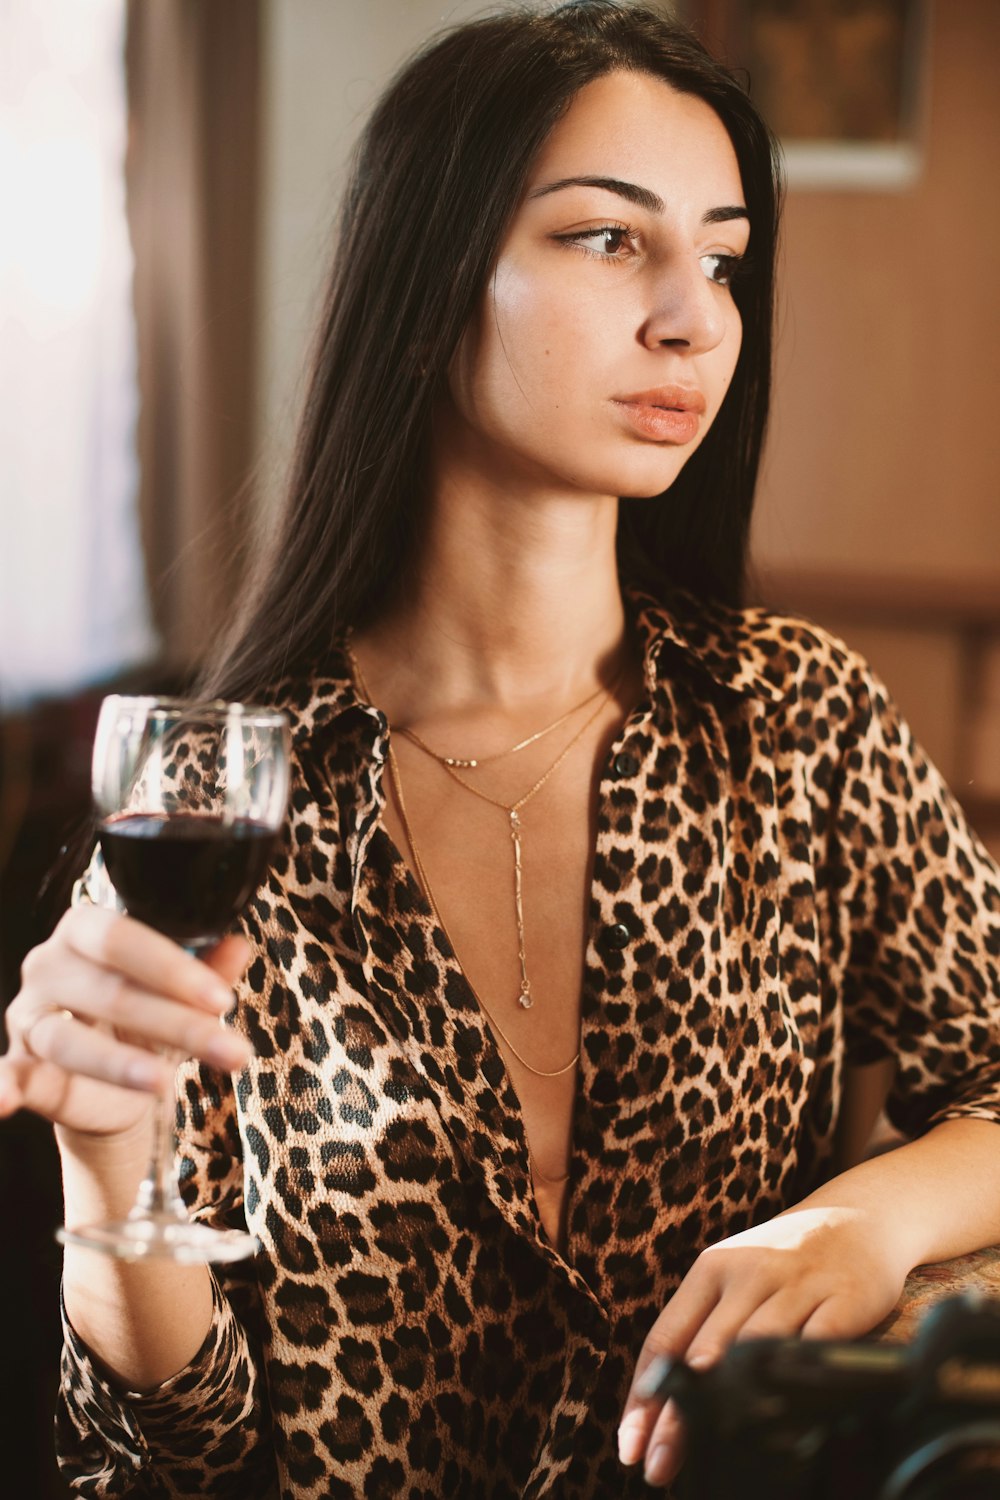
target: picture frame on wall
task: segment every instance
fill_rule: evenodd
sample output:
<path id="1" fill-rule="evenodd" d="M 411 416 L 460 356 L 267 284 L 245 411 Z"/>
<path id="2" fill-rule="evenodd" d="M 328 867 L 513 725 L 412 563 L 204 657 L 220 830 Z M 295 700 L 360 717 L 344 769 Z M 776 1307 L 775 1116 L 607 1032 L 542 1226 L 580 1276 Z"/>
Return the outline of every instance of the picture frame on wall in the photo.
<path id="1" fill-rule="evenodd" d="M 781 141 L 790 188 L 903 190 L 919 180 L 927 115 L 931 0 L 676 0 L 664 7 L 693 28 L 715 57 L 748 74 L 753 98 Z"/>

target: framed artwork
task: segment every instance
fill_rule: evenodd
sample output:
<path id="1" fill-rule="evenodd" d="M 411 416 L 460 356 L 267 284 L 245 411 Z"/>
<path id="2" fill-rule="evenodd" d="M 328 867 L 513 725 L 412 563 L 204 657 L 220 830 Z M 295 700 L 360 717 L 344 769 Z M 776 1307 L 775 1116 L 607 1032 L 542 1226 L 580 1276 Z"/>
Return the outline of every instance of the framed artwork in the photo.
<path id="1" fill-rule="evenodd" d="M 927 96 L 930 0 L 677 0 L 664 8 L 689 23 L 717 58 L 749 74 L 753 98 L 782 142 L 790 188 L 902 189 L 919 177 Z"/>

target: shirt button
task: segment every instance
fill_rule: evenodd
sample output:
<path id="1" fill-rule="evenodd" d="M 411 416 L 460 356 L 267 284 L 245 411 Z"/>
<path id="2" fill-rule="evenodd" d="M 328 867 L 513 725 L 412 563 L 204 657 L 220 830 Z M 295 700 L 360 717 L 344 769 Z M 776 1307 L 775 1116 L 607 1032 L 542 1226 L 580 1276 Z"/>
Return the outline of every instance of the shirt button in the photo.
<path id="1" fill-rule="evenodd" d="M 638 769 L 638 762 L 635 756 L 627 752 L 616 755 L 613 764 L 614 771 L 617 775 L 625 777 L 635 775 Z"/>
<path id="2" fill-rule="evenodd" d="M 613 924 L 606 929 L 606 938 L 610 947 L 618 949 L 624 948 L 630 940 L 630 931 L 624 924 Z"/>

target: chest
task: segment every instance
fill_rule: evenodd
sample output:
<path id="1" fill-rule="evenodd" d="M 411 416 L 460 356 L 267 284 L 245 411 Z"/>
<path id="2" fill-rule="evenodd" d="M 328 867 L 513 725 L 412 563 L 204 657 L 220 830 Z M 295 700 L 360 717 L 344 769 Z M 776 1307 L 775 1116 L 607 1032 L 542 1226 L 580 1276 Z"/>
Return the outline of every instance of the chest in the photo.
<path id="1" fill-rule="evenodd" d="M 792 1133 L 812 1065 L 780 999 L 781 886 L 790 879 L 804 904 L 809 870 L 778 854 L 773 785 L 754 775 L 753 756 L 726 768 L 711 714 L 693 748 L 683 749 L 685 724 L 663 715 L 654 725 L 645 703 L 614 713 L 587 744 L 581 742 L 533 797 L 524 798 L 560 751 L 493 764 L 470 790 L 395 729 L 371 787 L 374 836 L 355 857 L 354 922 L 374 1003 L 395 1019 L 417 1073 L 430 1080 L 429 1098 L 499 1211 L 514 1222 L 530 1213 L 556 1248 L 590 1246 L 607 1228 L 597 1220 L 628 1161 L 657 1163 L 669 1201 L 690 1203 L 710 1136 L 728 1143 L 731 1127 L 747 1128 L 746 1098 L 759 1116 L 762 1089 L 793 1099 L 787 1126 Z M 802 944 L 805 912 L 796 909 L 785 929 L 795 939 L 801 1010 L 811 992 Z M 514 846 L 507 807 L 520 803 L 521 918 L 518 922 Z M 794 1168 L 784 1132 L 768 1134 L 767 1153 L 780 1174 Z M 592 1164 L 606 1148 L 615 1165 L 590 1206 Z M 732 1167 L 759 1183 L 766 1164 L 752 1148 Z M 433 950 L 433 926 L 443 926 L 455 955 L 442 964 Z M 516 1002 L 526 970 L 535 1003 L 525 1012 Z M 644 1224 L 652 1209 L 645 1199 L 633 1208 Z M 524 1169 L 530 1168 L 531 1195 L 521 1196 Z M 572 1183 L 558 1182 L 572 1165 Z"/>
<path id="2" fill-rule="evenodd" d="M 393 766 L 386 766 L 382 826 L 435 909 L 491 1029 L 518 1098 L 529 1147 L 537 1208 L 550 1241 L 561 1249 L 578 1071 L 580 1009 L 597 833 L 597 793 L 606 760 L 622 727 L 622 708 L 613 706 L 585 743 L 579 743 L 538 790 L 519 806 L 516 842 L 508 809 L 538 781 L 559 754 L 558 743 L 514 765 L 460 771 L 464 785 L 402 736 L 393 738 Z M 530 989 L 531 1007 L 519 1003 L 524 985 Z"/>

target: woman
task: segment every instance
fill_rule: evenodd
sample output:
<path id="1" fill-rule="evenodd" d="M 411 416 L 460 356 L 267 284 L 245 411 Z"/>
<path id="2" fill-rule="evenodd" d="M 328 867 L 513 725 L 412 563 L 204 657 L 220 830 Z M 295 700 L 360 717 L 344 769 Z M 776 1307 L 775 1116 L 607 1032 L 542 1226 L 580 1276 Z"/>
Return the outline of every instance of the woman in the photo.
<path id="1" fill-rule="evenodd" d="M 169 1082 L 150 1048 L 166 1040 L 191 1056 L 180 1085 L 182 1180 L 191 1209 L 209 1222 L 248 1222 L 264 1248 L 239 1271 L 120 1265 L 68 1248 L 64 1278 L 67 1347 L 60 1441 L 65 1472 L 93 1495 L 640 1496 L 680 1471 L 684 1444 L 676 1412 L 640 1398 L 639 1378 L 659 1352 L 708 1363 L 738 1337 L 862 1335 L 891 1311 L 910 1268 L 1000 1239 L 1000 879 L 864 661 L 818 629 L 738 605 L 751 501 L 766 413 L 777 192 L 770 138 L 739 86 L 676 26 L 641 10 L 581 4 L 477 22 L 449 33 L 401 72 L 368 126 L 349 193 L 283 529 L 210 690 L 286 704 L 297 752 L 287 843 L 234 936 L 201 964 L 132 920 L 80 903 L 26 965 L 3 1067 L 4 1108 L 34 1107 L 57 1123 L 70 1225 L 123 1210 L 142 1171 L 150 1094 Z M 893 1057 L 898 1064 L 887 1107 L 909 1144 L 831 1177 L 846 1063 Z M 232 1029 L 218 1031 L 235 985 Z"/>

